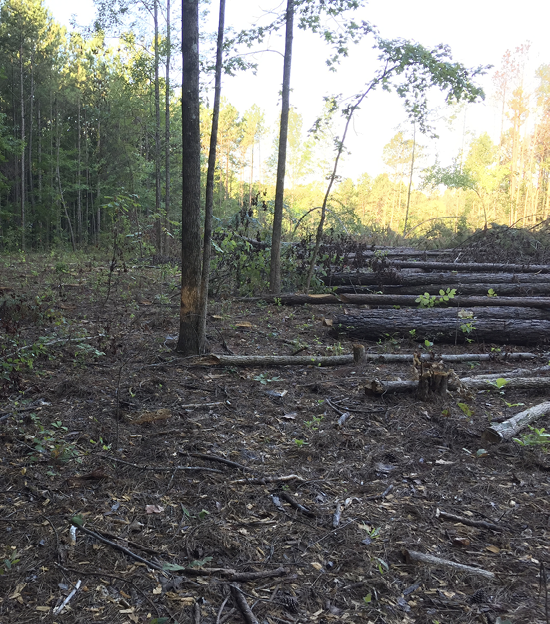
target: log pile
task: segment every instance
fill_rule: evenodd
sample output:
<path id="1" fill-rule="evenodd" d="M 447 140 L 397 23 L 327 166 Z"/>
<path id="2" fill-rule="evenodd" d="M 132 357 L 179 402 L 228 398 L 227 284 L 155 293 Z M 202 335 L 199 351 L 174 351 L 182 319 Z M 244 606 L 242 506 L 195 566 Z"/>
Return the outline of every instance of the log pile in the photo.
<path id="1" fill-rule="evenodd" d="M 402 260 L 391 260 L 380 264 L 377 271 L 332 275 L 326 280 L 337 286 L 334 297 L 347 305 L 368 305 L 368 310 L 347 309 L 333 319 L 331 333 L 336 336 L 344 334 L 354 339 L 367 340 L 382 340 L 390 338 L 410 338 L 449 343 L 480 342 L 533 345 L 543 344 L 550 340 L 550 265 L 530 265 L 487 263 L 461 263 Z M 421 308 L 418 303 L 427 303 L 434 307 Z M 447 293 L 451 290 L 453 295 L 443 298 L 441 292 Z M 407 270 L 413 267 L 422 271 L 412 273 Z"/>

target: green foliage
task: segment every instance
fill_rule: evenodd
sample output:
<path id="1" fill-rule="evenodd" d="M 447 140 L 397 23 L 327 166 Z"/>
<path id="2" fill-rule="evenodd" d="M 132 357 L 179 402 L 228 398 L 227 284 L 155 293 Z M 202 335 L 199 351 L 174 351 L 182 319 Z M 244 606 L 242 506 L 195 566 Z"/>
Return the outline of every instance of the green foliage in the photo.
<path id="1" fill-rule="evenodd" d="M 522 446 L 545 446 L 550 444 L 550 434 L 546 432 L 546 428 L 536 428 L 528 424 L 531 433 L 527 434 L 522 434 L 520 438 L 514 438 L 512 439 Z"/>
<path id="2" fill-rule="evenodd" d="M 419 304 L 418 308 L 431 308 L 447 302 L 451 300 L 455 297 L 456 293 L 456 289 L 447 288 L 446 290 L 440 289 L 439 291 L 439 295 L 431 295 L 426 292 L 418 297 L 415 301 Z"/>
<path id="3" fill-rule="evenodd" d="M 261 373 L 254 377 L 254 380 L 258 381 L 263 385 L 267 385 L 267 382 L 268 383 L 281 380 L 281 378 L 276 376 L 271 378 L 268 378 L 265 373 Z"/>
<path id="4" fill-rule="evenodd" d="M 0 565 L 0 575 L 4 575 L 13 569 L 20 561 L 19 555 L 14 548 L 11 553 L 9 553 L 8 557 L 4 558 Z"/>
<path id="5" fill-rule="evenodd" d="M 474 413 L 470 407 L 466 404 L 461 402 L 456 404 L 457 405 L 467 418 L 471 419 L 472 418 Z"/>
<path id="6" fill-rule="evenodd" d="M 499 389 L 499 390 L 505 387 L 509 382 L 510 381 L 503 378 L 497 378 L 496 380 L 488 382 L 492 385 Z"/>
<path id="7" fill-rule="evenodd" d="M 305 424 L 307 428 L 313 431 L 317 431 L 322 422 L 324 418 L 323 414 L 320 416 L 315 416 L 310 420 L 309 421 L 305 421 Z"/>

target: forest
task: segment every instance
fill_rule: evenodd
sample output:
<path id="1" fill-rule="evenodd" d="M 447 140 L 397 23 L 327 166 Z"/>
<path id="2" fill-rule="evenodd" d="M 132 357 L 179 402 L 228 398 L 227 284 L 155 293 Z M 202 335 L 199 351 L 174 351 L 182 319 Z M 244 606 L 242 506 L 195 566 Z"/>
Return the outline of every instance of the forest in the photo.
<path id="1" fill-rule="evenodd" d="M 444 624 L 550 624 L 548 533 L 550 513 L 550 62 L 532 70 L 527 42 L 505 53 L 500 66 L 464 66 L 444 43 L 429 48 L 412 40 L 384 38 L 374 25 L 356 18 L 364 0 L 286 0 L 261 23 L 240 32 L 224 25 L 225 1 L 96 0 L 96 22 L 67 30 L 55 21 L 41 0 L 0 0 L 0 593 L 0 623 L 215 624 Z M 335 69 L 365 39 L 375 53 L 366 81 L 351 94 L 327 97 L 311 130 L 293 100 L 292 49 L 302 30 L 321 37 L 328 66 Z M 407 121 L 392 131 L 383 150 L 384 173 L 364 172 L 354 179 L 340 175 L 357 113 L 377 89 L 399 99 Z M 224 78 L 256 71 L 254 55 L 279 36 L 281 71 L 276 125 L 254 100 L 241 111 L 223 93 Z M 463 147 L 449 164 L 431 158 L 436 118 L 462 127 Z M 500 135 L 468 132 L 465 113 L 485 100 L 498 112 Z M 206 8 L 219 9 L 217 35 L 209 32 Z M 493 90 L 484 92 L 479 80 L 489 76 Z M 433 91 L 444 108 L 433 109 Z"/>
<path id="2" fill-rule="evenodd" d="M 3 0 L 0 17 L 0 243 L 2 251 L 30 250 L 45 251 L 57 246 L 83 250 L 89 245 L 108 246 L 113 234 L 113 197 L 124 197 L 128 205 L 128 232 L 142 248 L 162 254 L 178 237 L 181 220 L 181 80 L 180 30 L 174 13 L 169 31 L 166 27 L 170 6 L 158 6 L 156 19 L 145 3 L 118 7 L 98 4 L 104 21 L 93 29 L 68 31 L 54 20 L 41 1 Z M 526 91 L 525 63 L 530 47 L 526 44 L 504 54 L 500 68 L 493 68 L 493 97 L 501 116 L 499 141 L 494 142 L 487 133 L 466 137 L 464 148 L 450 167 L 422 160 L 422 144 L 430 138 L 416 134 L 416 160 L 413 164 L 413 139 L 410 128 L 390 137 L 382 155 L 387 171 L 374 176 L 365 171 L 358 179 L 338 179 L 328 202 L 328 225 L 354 235 L 394 238 L 399 234 L 436 238 L 442 233 L 467 232 L 490 223 L 532 225 L 548 217 L 550 208 L 549 179 L 550 137 L 550 65 L 544 63 L 536 70 L 536 90 Z M 215 225 L 225 226 L 244 206 L 253 217 L 253 226 L 268 237 L 273 215 L 278 141 L 277 129 L 266 126 L 265 113 L 255 105 L 240 111 L 222 98 L 220 113 L 213 206 Z M 316 137 L 303 127 L 301 112 L 291 107 L 289 125 L 283 225 L 286 240 L 298 239 L 316 227 L 318 213 L 305 214 L 323 202 L 326 172 L 331 170 L 334 117 Z M 204 191 L 212 112 L 204 85 L 201 108 L 201 142 Z M 211 44 L 205 37 L 203 67 L 208 69 Z M 460 104 L 449 105 L 448 117 L 459 114 Z M 414 179 L 409 198 L 409 184 L 414 167 Z"/>

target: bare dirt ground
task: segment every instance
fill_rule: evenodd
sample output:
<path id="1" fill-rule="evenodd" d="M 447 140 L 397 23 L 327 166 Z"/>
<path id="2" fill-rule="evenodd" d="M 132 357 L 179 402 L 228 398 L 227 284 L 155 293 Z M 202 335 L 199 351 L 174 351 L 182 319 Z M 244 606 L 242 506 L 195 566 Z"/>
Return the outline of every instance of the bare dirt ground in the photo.
<path id="1" fill-rule="evenodd" d="M 113 274 L 108 296 L 108 264 L 67 265 L 50 260 L 23 262 L 13 259 L 0 269 L 2 296 L 0 339 L 3 370 L 0 407 L 0 622 L 119 623 L 163 622 L 360 623 L 549 623 L 546 574 L 550 559 L 550 458 L 542 447 L 523 447 L 512 441 L 485 448 L 480 436 L 492 419 L 502 419 L 548 398 L 543 391 L 476 392 L 466 397 L 453 394 L 422 403 L 409 394 L 365 397 L 364 379 L 409 379 L 411 365 L 374 363 L 362 367 L 199 367 L 176 355 L 172 348 L 178 325 L 178 275 L 169 267 L 137 268 Z M 283 307 L 227 299 L 211 302 L 208 333 L 212 352 L 257 355 L 335 355 L 351 352 L 351 343 L 331 338 L 321 320 L 340 311 L 340 306 Z M 519 365 L 534 367 L 549 362 L 542 346 L 532 362 L 466 362 L 452 367 L 461 377 L 473 371 L 503 373 Z M 383 344 L 365 343 L 367 352 L 413 353 L 419 346 L 411 341 L 389 340 Z M 461 571 L 441 563 L 416 563 L 405 556 L 412 551 L 472 567 Z M 437 353 L 490 352 L 493 345 L 433 346 Z M 79 581 L 78 590 L 61 612 L 60 605 Z M 70 527 L 74 516 L 92 534 Z M 351 415 L 341 427 L 337 423 L 345 411 Z M 549 428 L 548 416 L 535 425 Z M 252 612 L 243 616 L 243 598 Z"/>

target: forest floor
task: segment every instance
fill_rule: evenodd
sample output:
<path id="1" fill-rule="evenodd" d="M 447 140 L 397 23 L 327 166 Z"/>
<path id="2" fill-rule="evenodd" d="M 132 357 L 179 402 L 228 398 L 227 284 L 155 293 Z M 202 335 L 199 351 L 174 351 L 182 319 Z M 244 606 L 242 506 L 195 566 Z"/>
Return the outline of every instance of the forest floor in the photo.
<path id="1" fill-rule="evenodd" d="M 0 358 L 4 366 L 0 405 L 0 622 L 119 623 L 250 623 L 347 622 L 443 624 L 469 622 L 548 623 L 547 568 L 550 562 L 550 457 L 543 447 L 521 446 L 514 441 L 486 447 L 480 437 L 492 419 L 506 418 L 547 398 L 547 391 L 477 391 L 467 397 L 453 393 L 421 403 L 411 393 L 366 397 L 364 379 L 410 379 L 410 363 L 374 363 L 329 367 L 299 366 L 268 367 L 197 366 L 172 351 L 178 328 L 178 271 L 169 267 L 136 267 L 110 276 L 107 262 L 84 262 L 72 265 L 47 259 L 4 259 L 0 271 Z M 212 352 L 257 355 L 336 355 L 352 352 L 349 341 L 332 339 L 322 321 L 341 311 L 341 305 L 287 307 L 224 298 L 210 303 L 208 322 L 209 347 Z M 528 363 L 496 361 L 453 364 L 456 374 L 502 373 L 518 366 L 536 367 L 549 361 L 543 349 L 512 348 L 538 355 Z M 364 343 L 368 353 L 412 353 L 420 348 L 416 342 L 389 339 L 382 343 Z M 497 346 L 473 343 L 466 346 L 432 346 L 436 353 L 487 353 Z M 455 569 L 444 563 L 418 563 L 405 556 L 412 551 L 472 567 L 471 571 Z M 59 606 L 78 582 L 79 588 L 61 612 Z M 252 612 L 244 616 L 238 597 L 248 604 Z M 549 415 L 535 424 L 549 429 Z M 337 423 L 345 411 L 351 415 L 342 426 Z M 71 531 L 71 519 L 83 526 Z"/>

